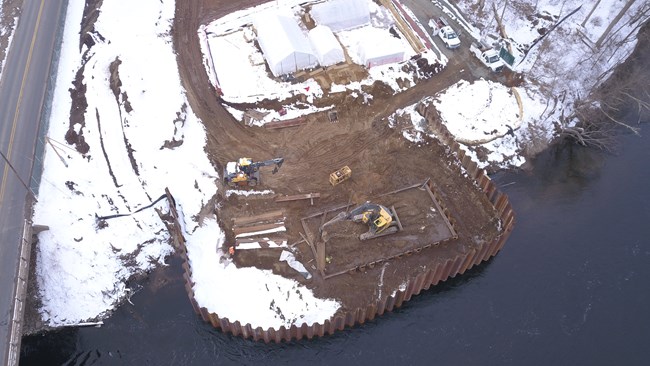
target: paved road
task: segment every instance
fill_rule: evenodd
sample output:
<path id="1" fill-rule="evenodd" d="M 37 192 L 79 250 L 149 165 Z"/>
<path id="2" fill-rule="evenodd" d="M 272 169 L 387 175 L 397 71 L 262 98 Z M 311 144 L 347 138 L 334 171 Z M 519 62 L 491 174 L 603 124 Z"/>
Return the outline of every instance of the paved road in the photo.
<path id="1" fill-rule="evenodd" d="M 492 80 L 501 76 L 490 73 L 488 69 L 481 64 L 475 57 L 470 54 L 469 49 L 470 44 L 474 41 L 473 37 L 458 23 L 445 14 L 441 9 L 430 1 L 414 0 L 403 0 L 402 3 L 410 9 L 424 26 L 428 33 L 431 34 L 432 30 L 428 25 L 428 21 L 432 18 L 444 17 L 452 26 L 455 31 L 460 34 L 461 46 L 454 50 L 447 49 L 438 36 L 432 37 L 434 42 L 445 56 L 449 59 L 448 67 L 453 67 L 459 69 L 459 79 L 474 80 L 482 78 Z"/>
<path id="2" fill-rule="evenodd" d="M 4 159 L 0 159 L 0 170 L 2 177 L 0 188 L 0 358 L 1 364 L 6 364 L 8 359 L 10 335 L 13 313 L 16 278 L 18 271 L 20 246 L 25 216 L 31 213 L 26 208 L 30 201 L 28 192 L 23 183 L 29 184 L 41 113 L 51 66 L 57 31 L 65 14 L 65 1 L 39 0 L 25 0 L 0 83 L 0 149 L 15 169 L 15 173 Z"/>

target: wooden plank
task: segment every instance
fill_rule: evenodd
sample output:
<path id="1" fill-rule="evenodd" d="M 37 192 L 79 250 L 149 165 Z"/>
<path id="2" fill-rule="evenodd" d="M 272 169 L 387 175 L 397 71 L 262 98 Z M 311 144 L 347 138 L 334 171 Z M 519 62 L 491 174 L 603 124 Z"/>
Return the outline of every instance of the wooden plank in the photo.
<path id="1" fill-rule="evenodd" d="M 262 234 L 260 235 L 264 238 L 256 237 L 258 238 L 244 237 L 236 239 L 237 244 L 238 243 L 247 243 L 265 241 L 269 241 L 280 242 L 287 241 L 287 237 L 285 236 L 273 236 L 278 234 L 275 233 L 271 233 L 273 234 Z"/>
<path id="2" fill-rule="evenodd" d="M 253 223 L 264 221 L 268 221 L 276 219 L 280 219 L 284 218 L 284 214 L 282 210 L 276 210 L 253 216 L 233 218 L 233 224 L 236 226 L 241 226 Z"/>
<path id="3" fill-rule="evenodd" d="M 303 117 L 299 117 L 294 119 L 278 121 L 274 121 L 264 124 L 264 127 L 268 129 L 277 129 L 298 126 L 307 123 L 307 119 Z"/>
<path id="4" fill-rule="evenodd" d="M 316 263 L 317 269 L 322 273 L 320 274 L 324 276 L 324 272 L 326 264 L 326 242 L 320 240 L 316 242 L 316 250 L 317 256 Z"/>
<path id="5" fill-rule="evenodd" d="M 398 225 L 399 229 L 399 231 L 403 231 L 403 227 L 395 209 L 394 206 L 391 206 L 391 210 L 392 210 Z"/>
<path id="6" fill-rule="evenodd" d="M 235 236 L 246 233 L 251 233 L 261 231 L 269 230 L 279 228 L 284 226 L 284 223 L 273 223 L 269 224 L 264 224 L 252 226 L 244 227 L 239 227 L 233 228 L 233 233 L 234 231 Z"/>
<path id="7" fill-rule="evenodd" d="M 425 185 L 430 180 L 428 179 L 423 183 L 419 183 L 402 188 L 398 189 L 388 192 L 376 196 L 377 198 L 386 196 L 399 193 L 408 190 L 416 188 L 419 188 Z"/>
<path id="8" fill-rule="evenodd" d="M 312 252 L 314 259 L 317 260 L 317 253 L 315 248 L 313 245 L 302 232 L 299 232 L 300 236 L 306 241 L 310 248 Z"/>
<path id="9" fill-rule="evenodd" d="M 428 183 L 427 185 L 425 185 L 426 189 L 432 200 L 437 210 L 445 222 L 446 225 L 452 234 L 452 236 L 457 236 L 457 235 L 454 229 L 449 220 L 445 214 L 436 198 L 431 189 Z"/>
<path id="10" fill-rule="evenodd" d="M 301 223 L 304 231 L 305 231 L 305 235 L 310 239 L 313 240 L 313 235 L 311 232 L 311 231 L 307 225 L 304 219 L 301 219 Z"/>
<path id="11" fill-rule="evenodd" d="M 286 247 L 286 240 L 260 240 L 254 241 L 248 242 L 250 241 L 244 241 L 236 240 L 235 245 L 236 249 L 273 249 L 282 248 Z"/>
<path id="12" fill-rule="evenodd" d="M 276 198 L 275 201 L 276 203 L 281 202 L 293 201 L 298 200 L 308 199 L 312 199 L 312 203 L 313 202 L 313 198 L 320 198 L 320 193 L 307 193 L 309 194 L 292 195 L 284 196 Z"/>

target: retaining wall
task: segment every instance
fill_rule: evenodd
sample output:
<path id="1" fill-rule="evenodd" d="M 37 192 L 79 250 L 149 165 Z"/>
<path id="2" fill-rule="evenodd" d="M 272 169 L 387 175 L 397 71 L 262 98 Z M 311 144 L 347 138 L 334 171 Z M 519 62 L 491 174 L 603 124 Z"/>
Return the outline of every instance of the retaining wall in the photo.
<path id="1" fill-rule="evenodd" d="M 304 324 L 297 326 L 264 329 L 260 327 L 254 328 L 249 324 L 242 324 L 209 312 L 206 308 L 200 307 L 194 296 L 192 278 L 184 239 L 173 199 L 169 194 L 170 207 L 174 222 L 169 228 L 183 261 L 185 286 L 194 310 L 206 321 L 216 328 L 228 333 L 257 341 L 274 342 L 297 340 L 304 338 L 311 339 L 317 336 L 324 336 L 358 324 L 362 324 L 398 307 L 415 295 L 447 279 L 463 273 L 467 270 L 494 256 L 502 248 L 514 228 L 515 216 L 507 196 L 499 191 L 496 186 L 486 174 L 484 170 L 479 168 L 463 150 L 439 119 L 436 110 L 421 104 L 416 108 L 428 121 L 442 143 L 449 147 L 451 152 L 456 155 L 469 176 L 482 191 L 497 211 L 502 225 L 502 232 L 491 241 L 434 266 L 418 276 L 411 278 L 404 290 L 398 290 L 394 295 L 362 307 L 313 325 Z"/>

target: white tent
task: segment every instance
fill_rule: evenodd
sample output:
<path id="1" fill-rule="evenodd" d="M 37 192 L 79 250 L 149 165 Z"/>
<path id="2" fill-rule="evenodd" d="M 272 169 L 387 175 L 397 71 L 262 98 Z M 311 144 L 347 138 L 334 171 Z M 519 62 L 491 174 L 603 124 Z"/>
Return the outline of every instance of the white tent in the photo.
<path id="1" fill-rule="evenodd" d="M 309 39 L 318 59 L 320 66 L 326 66 L 333 65 L 345 61 L 345 56 L 342 48 L 339 42 L 334 35 L 330 28 L 326 26 L 320 25 L 309 31 Z"/>
<path id="2" fill-rule="evenodd" d="M 401 42 L 396 38 L 389 38 L 381 39 L 381 43 L 377 42 L 366 42 L 359 44 L 359 55 L 364 65 L 369 68 L 376 66 L 400 62 L 404 60 L 404 48 Z"/>
<path id="3" fill-rule="evenodd" d="M 317 58 L 312 49 L 310 43 L 294 18 L 278 14 L 266 14 L 259 16 L 252 22 L 257 34 L 257 39 L 270 69 L 274 76 L 279 76 L 308 68 L 318 66 Z"/>
<path id="4" fill-rule="evenodd" d="M 326 2 L 316 4 L 311 8 L 310 15 L 318 25 L 327 25 L 333 32 L 337 32 L 356 28 L 370 24 L 370 12 L 367 0 L 331 0 Z"/>

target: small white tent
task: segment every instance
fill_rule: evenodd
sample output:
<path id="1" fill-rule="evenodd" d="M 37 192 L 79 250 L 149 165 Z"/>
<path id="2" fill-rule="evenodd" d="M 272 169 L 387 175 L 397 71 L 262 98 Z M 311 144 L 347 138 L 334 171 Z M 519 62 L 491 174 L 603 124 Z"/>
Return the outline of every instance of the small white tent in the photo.
<path id="1" fill-rule="evenodd" d="M 367 0 L 330 0 L 330 1 L 319 3 L 312 6 L 310 13 L 311 17 L 315 20 L 316 24 L 328 26 L 333 32 L 337 32 L 360 27 L 370 24 L 370 12 Z"/>
<path id="2" fill-rule="evenodd" d="M 270 69 L 274 76 L 279 76 L 308 68 L 318 66 L 317 58 L 312 49 L 310 43 L 294 18 L 287 16 L 273 13 L 269 14 L 265 13 L 263 16 L 259 16 L 253 21 L 253 25 L 257 34 L 257 39 Z"/>
<path id="3" fill-rule="evenodd" d="M 321 66 L 329 66 L 345 61 L 345 57 L 343 49 L 331 30 L 331 29 L 326 26 L 320 25 L 309 31 L 309 39 L 315 52 Z"/>
<path id="4" fill-rule="evenodd" d="M 377 42 L 366 42 L 359 44 L 359 55 L 364 65 L 369 68 L 387 64 L 400 62 L 404 60 L 404 49 L 402 43 L 397 38 L 390 37 L 381 40 L 381 43 Z"/>

